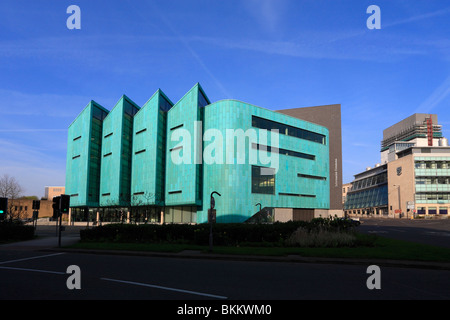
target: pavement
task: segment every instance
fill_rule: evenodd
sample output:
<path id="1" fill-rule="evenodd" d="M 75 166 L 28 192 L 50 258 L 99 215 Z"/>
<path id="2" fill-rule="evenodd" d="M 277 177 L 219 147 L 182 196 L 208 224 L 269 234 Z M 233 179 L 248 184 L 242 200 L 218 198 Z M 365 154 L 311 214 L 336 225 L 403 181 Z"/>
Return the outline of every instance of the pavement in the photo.
<path id="1" fill-rule="evenodd" d="M 61 247 L 59 247 L 59 238 L 56 236 L 42 236 L 32 240 L 22 241 L 16 242 L 0 245 L 0 250 L 30 250 L 34 251 L 51 250 L 55 250 L 62 249 L 65 247 L 70 246 L 80 241 L 79 235 L 69 235 L 61 237 Z"/>
<path id="2" fill-rule="evenodd" d="M 61 236 L 61 246 L 59 246 L 59 238 L 55 235 L 48 235 L 40 236 L 35 239 L 31 240 L 0 245 L 0 250 L 13 250 L 17 251 L 21 250 L 32 251 L 49 251 L 81 253 L 117 255 L 126 255 L 145 256 L 175 258 L 202 259 L 228 260 L 247 261 L 282 262 L 289 263 L 315 263 L 336 264 L 371 265 L 408 268 L 433 269 L 442 270 L 450 270 L 450 263 L 438 262 L 411 261 L 397 260 L 367 259 L 329 258 L 303 257 L 298 255 L 276 256 L 246 255 L 234 255 L 209 253 L 193 250 L 187 250 L 175 253 L 160 252 L 110 250 L 78 249 L 68 247 L 80 241 L 79 233 L 71 233 Z"/>

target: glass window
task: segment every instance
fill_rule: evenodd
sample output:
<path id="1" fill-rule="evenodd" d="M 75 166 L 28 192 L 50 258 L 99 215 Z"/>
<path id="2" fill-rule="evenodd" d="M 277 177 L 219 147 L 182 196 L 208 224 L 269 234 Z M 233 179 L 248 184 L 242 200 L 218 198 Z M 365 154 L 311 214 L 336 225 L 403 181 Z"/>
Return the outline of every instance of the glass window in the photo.
<path id="1" fill-rule="evenodd" d="M 439 207 L 439 214 L 448 214 L 448 208 L 446 207 Z"/>
<path id="2" fill-rule="evenodd" d="M 182 207 L 174 207 L 173 216 L 173 222 L 176 223 L 182 223 Z"/>
<path id="3" fill-rule="evenodd" d="M 303 178 L 311 179 L 316 180 L 324 180 L 328 179 L 326 177 L 310 175 L 302 174 L 298 173 L 297 176 Z M 343 192 L 345 193 L 346 192 L 346 188 L 343 188 Z"/>
<path id="4" fill-rule="evenodd" d="M 199 91 L 198 101 L 199 107 L 204 107 L 208 105 L 209 103 L 208 104 L 208 99 L 205 97 L 201 91 Z"/>
<path id="5" fill-rule="evenodd" d="M 315 160 L 315 156 L 313 155 L 299 152 L 286 149 L 278 148 L 273 148 L 270 146 L 261 145 L 261 144 L 252 143 L 252 148 L 254 149 L 261 150 L 269 152 L 279 153 L 279 154 L 291 156 L 310 160 Z"/>
<path id="6" fill-rule="evenodd" d="M 321 134 L 306 130 L 273 121 L 255 116 L 252 116 L 252 126 L 257 128 L 269 130 L 278 130 L 279 134 L 283 134 L 318 143 L 326 144 L 326 136 Z"/>
<path id="7" fill-rule="evenodd" d="M 269 168 L 256 166 L 252 166 L 252 193 L 271 194 L 275 194 L 275 171 L 273 168 Z"/>
<path id="8" fill-rule="evenodd" d="M 419 161 L 415 163 L 416 170 L 417 169 L 425 169 L 426 167 L 426 165 L 424 161 Z"/>
<path id="9" fill-rule="evenodd" d="M 165 112 L 169 111 L 171 109 L 172 105 L 172 104 L 163 97 L 161 96 L 162 99 L 160 101 L 160 110 L 164 111 Z"/>
<path id="10" fill-rule="evenodd" d="M 192 207 L 183 207 L 182 218 L 182 222 L 184 223 L 188 223 L 195 222 L 192 218 Z"/>
<path id="11" fill-rule="evenodd" d="M 94 106 L 94 108 L 92 110 L 92 116 L 96 119 L 102 121 L 103 121 L 105 117 L 106 117 L 108 113 L 103 110 L 99 108 Z"/>
<path id="12" fill-rule="evenodd" d="M 125 103 L 124 106 L 124 111 L 125 115 L 127 115 L 132 117 L 140 110 L 137 107 L 129 103 Z"/>

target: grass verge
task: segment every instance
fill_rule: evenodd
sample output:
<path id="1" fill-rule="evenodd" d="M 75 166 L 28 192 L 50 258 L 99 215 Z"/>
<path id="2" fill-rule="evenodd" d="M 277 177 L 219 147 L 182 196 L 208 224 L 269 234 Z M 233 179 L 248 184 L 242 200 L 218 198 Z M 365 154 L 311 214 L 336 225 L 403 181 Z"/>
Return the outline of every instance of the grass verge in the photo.
<path id="1" fill-rule="evenodd" d="M 246 246 L 232 247 L 214 246 L 213 252 L 219 254 L 244 255 L 285 256 L 288 255 L 298 255 L 305 257 L 340 258 L 373 259 L 402 260 L 423 261 L 450 262 L 450 249 L 376 236 L 377 237 L 359 234 L 361 245 L 350 247 L 303 247 L 289 246 L 285 247 L 263 246 Z M 167 252 L 174 253 L 186 250 L 195 250 L 203 252 L 208 252 L 209 247 L 196 245 L 184 244 L 173 244 L 165 243 L 161 244 L 147 243 L 128 243 L 106 242 L 81 242 L 71 246 L 71 248 L 105 250 L 143 251 L 152 252 Z M 363 245 L 367 243 L 371 245 Z"/>

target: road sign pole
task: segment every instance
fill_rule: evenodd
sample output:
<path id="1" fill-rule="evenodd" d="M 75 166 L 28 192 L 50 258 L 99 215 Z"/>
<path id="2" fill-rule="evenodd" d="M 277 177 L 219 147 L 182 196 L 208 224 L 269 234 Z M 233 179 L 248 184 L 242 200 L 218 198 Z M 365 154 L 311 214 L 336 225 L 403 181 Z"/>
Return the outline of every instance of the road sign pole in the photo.
<path id="1" fill-rule="evenodd" d="M 61 247 L 61 232 L 62 218 L 62 214 L 63 213 L 59 212 L 59 226 L 58 230 L 59 228 L 58 241 L 58 247 Z"/>
<path id="2" fill-rule="evenodd" d="M 213 242 L 212 225 L 212 209 L 210 209 L 209 212 L 209 222 L 210 226 L 209 241 L 209 252 L 212 252 L 213 250 Z"/>

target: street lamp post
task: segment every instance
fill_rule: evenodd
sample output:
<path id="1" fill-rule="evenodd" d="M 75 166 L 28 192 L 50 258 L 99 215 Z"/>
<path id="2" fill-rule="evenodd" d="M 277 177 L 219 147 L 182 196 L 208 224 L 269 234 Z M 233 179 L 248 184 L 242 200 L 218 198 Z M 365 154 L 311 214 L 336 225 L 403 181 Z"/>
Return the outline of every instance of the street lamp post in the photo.
<path id="1" fill-rule="evenodd" d="M 212 252 L 213 248 L 213 235 L 212 231 L 213 217 L 213 210 L 215 206 L 215 201 L 213 195 L 214 194 L 218 194 L 216 195 L 220 196 L 222 195 L 215 191 L 214 190 L 211 194 L 210 199 L 210 209 L 208 215 L 210 227 L 209 242 L 209 251 Z"/>

